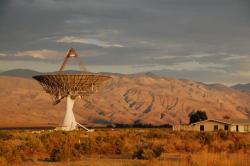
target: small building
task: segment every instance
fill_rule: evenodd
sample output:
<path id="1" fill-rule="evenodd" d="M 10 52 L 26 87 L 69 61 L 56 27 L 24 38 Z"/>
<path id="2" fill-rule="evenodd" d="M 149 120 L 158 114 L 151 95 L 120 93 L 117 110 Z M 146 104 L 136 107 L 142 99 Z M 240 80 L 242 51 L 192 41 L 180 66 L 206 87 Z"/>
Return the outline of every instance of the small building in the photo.
<path id="1" fill-rule="evenodd" d="M 250 120 L 223 120 L 225 119 L 221 120 L 210 119 L 206 120 L 190 124 L 186 124 L 174 125 L 173 128 L 174 131 L 208 131 L 206 132 L 213 131 L 219 131 L 219 130 L 235 132 L 250 132 Z"/>

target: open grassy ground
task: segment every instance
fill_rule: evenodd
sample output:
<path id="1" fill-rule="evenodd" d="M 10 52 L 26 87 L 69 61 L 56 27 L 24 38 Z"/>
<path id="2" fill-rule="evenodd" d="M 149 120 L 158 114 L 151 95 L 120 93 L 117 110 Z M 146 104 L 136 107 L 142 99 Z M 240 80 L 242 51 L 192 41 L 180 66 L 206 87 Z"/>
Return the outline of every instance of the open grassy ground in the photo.
<path id="1" fill-rule="evenodd" d="M 177 166 L 250 166 L 250 133 L 245 134 L 221 132 L 213 133 L 185 132 L 173 132 L 166 129 L 98 129 L 97 131 L 90 133 L 79 131 L 68 132 L 56 131 L 33 132 L 29 131 L 0 131 L 0 165 L 34 165 L 41 166 L 45 165 L 62 166 L 80 165 L 93 166 L 144 166 L 148 165 L 155 166 L 166 166 L 170 165 Z"/>

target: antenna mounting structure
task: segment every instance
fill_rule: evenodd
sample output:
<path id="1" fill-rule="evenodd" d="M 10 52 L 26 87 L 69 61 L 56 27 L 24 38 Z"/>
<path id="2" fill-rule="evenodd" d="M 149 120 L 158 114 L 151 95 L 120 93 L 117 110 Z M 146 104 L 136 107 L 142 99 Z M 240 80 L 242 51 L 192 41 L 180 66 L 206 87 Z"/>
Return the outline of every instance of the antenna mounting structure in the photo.
<path id="1" fill-rule="evenodd" d="M 45 91 L 51 95 L 53 99 L 53 104 L 58 104 L 63 98 L 67 97 L 67 103 L 65 116 L 62 125 L 60 129 L 68 131 L 76 129 L 78 125 L 79 126 L 89 131 L 91 131 L 76 121 L 73 112 L 73 108 L 74 102 L 77 97 L 86 98 L 97 91 L 105 81 L 106 81 L 112 78 L 109 76 L 103 75 L 87 72 L 84 66 L 81 62 L 79 57 L 74 48 L 70 48 L 66 55 L 66 56 L 57 74 L 49 74 L 33 76 L 33 78 L 39 82 Z M 65 66 L 67 62 L 70 57 L 75 57 L 78 62 L 78 64 L 82 72 L 79 74 L 65 74 L 63 71 Z"/>
<path id="2" fill-rule="evenodd" d="M 80 60 L 80 59 L 77 52 L 76 52 L 74 48 L 70 48 L 67 53 L 65 57 L 64 61 L 61 66 L 59 70 L 59 73 L 63 73 L 63 71 L 67 62 L 70 57 L 74 57 L 77 61 L 80 69 L 82 72 L 86 71 L 86 69 Z"/>

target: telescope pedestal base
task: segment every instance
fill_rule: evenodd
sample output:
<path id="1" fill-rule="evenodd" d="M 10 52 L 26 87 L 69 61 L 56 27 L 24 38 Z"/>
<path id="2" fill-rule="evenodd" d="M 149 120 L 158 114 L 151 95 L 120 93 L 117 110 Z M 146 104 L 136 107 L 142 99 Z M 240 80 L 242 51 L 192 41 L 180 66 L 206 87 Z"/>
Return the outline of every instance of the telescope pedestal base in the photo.
<path id="1" fill-rule="evenodd" d="M 58 127 L 57 130 L 61 130 L 68 131 L 76 130 L 79 126 L 80 127 L 86 130 L 92 132 L 90 131 L 94 131 L 93 129 L 89 129 L 77 122 L 76 123 L 75 117 L 73 111 L 74 99 L 72 99 L 68 94 L 67 99 L 66 111 L 62 125 L 59 129 Z"/>
<path id="2" fill-rule="evenodd" d="M 66 110 L 64 118 L 62 125 L 62 130 L 68 131 L 75 130 L 77 126 L 77 124 L 74 116 L 73 109 L 74 101 L 75 100 L 71 99 L 70 95 L 68 95 L 67 98 Z"/>

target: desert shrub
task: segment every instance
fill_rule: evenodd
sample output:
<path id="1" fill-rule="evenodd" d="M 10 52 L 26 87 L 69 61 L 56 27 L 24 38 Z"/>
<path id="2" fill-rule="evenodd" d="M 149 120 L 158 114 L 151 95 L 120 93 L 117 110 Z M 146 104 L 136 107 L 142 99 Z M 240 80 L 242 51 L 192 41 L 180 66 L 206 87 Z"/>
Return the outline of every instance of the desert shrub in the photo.
<path id="1" fill-rule="evenodd" d="M 62 149 L 60 148 L 56 148 L 52 149 L 52 151 L 50 155 L 50 161 L 52 161 L 57 162 L 62 160 Z"/>
<path id="2" fill-rule="evenodd" d="M 18 164 L 16 163 L 21 163 L 23 159 L 23 154 L 21 154 L 17 148 L 12 148 L 12 150 L 8 157 L 7 158 L 8 163 L 13 163 Z"/>
<path id="3" fill-rule="evenodd" d="M 121 138 L 117 138 L 116 140 L 115 138 L 115 144 L 114 142 L 115 148 L 115 154 L 122 154 L 125 150 L 125 148 L 123 140 Z"/>
<path id="4" fill-rule="evenodd" d="M 42 143 L 40 139 L 36 137 L 32 137 L 34 138 L 30 138 L 30 140 L 29 140 L 24 144 L 22 148 L 28 153 L 30 154 L 34 154 L 36 152 L 43 152 L 44 150 L 43 144 Z"/>
<path id="5" fill-rule="evenodd" d="M 12 132 L 0 130 L 0 140 L 8 140 L 14 137 L 13 136 L 11 133 Z"/>
<path id="6" fill-rule="evenodd" d="M 164 151 L 163 145 L 157 145 L 153 146 L 153 149 L 152 149 L 154 153 L 154 157 L 160 157 L 160 156 Z"/>
<path id="7" fill-rule="evenodd" d="M 1 155 L 0 160 L 0 164 L 1 166 L 5 166 L 6 165 L 7 166 L 8 165 L 7 160 L 3 157 Z"/>
<path id="8" fill-rule="evenodd" d="M 155 153 L 156 152 L 151 149 L 140 149 L 136 150 L 133 154 L 132 157 L 133 159 L 137 158 L 135 159 L 140 159 L 151 160 L 151 159 L 159 157 L 161 153 L 162 152 L 158 151 Z"/>
<path id="9" fill-rule="evenodd" d="M 141 159 L 151 160 L 151 159 L 155 158 L 155 154 L 154 154 L 153 150 L 149 149 L 144 149 L 142 154 L 142 158 Z"/>
<path id="10" fill-rule="evenodd" d="M 202 150 L 202 148 L 201 144 L 198 143 L 200 142 L 194 141 L 190 142 L 186 142 L 184 145 L 185 152 L 188 152 L 193 153 L 198 152 Z"/>
<path id="11" fill-rule="evenodd" d="M 62 147 L 68 145 L 73 147 L 75 143 L 79 140 L 79 133 L 77 136 L 75 132 L 69 132 L 59 131 L 55 131 L 57 132 L 46 133 L 41 135 L 40 138 L 41 141 L 47 152 L 48 151 L 53 151 L 51 150 L 55 147 Z"/>
<path id="12" fill-rule="evenodd" d="M 93 137 L 95 152 L 99 154 L 119 154 L 123 153 L 126 149 L 124 145 L 124 136 L 120 135 L 101 135 L 94 138 Z"/>
<path id="13" fill-rule="evenodd" d="M 3 156 L 10 151 L 11 151 L 11 148 L 13 148 L 6 143 L 2 141 L 0 143 L 0 156 Z"/>
<path id="14" fill-rule="evenodd" d="M 154 159 L 161 156 L 163 152 L 172 153 L 194 153 L 193 154 L 204 151 L 217 153 L 222 152 L 235 152 L 239 153 L 243 152 L 249 154 L 250 152 L 250 134 L 233 133 L 229 132 L 208 133 L 192 132 L 178 132 L 166 131 L 166 129 L 120 129 L 112 130 L 102 129 L 92 133 L 88 133 L 79 131 L 67 132 L 58 131 L 52 132 L 33 133 L 25 131 L 13 131 L 3 132 L 0 141 L 0 164 L 6 162 L 15 164 L 34 157 L 41 158 L 45 156 L 50 156 L 50 161 L 57 161 L 78 160 L 87 155 L 106 155 L 108 156 L 116 154 L 122 154 L 140 159 L 151 160 L 151 161 L 139 161 L 142 162 L 151 162 Z"/>
<path id="15" fill-rule="evenodd" d="M 50 161 L 58 162 L 61 161 L 71 161 L 80 159 L 80 155 L 78 151 L 76 149 L 65 146 L 61 147 L 59 147 L 53 148 L 50 154 Z"/>
<path id="16" fill-rule="evenodd" d="M 11 165 L 14 164 L 22 163 L 21 162 L 22 160 L 19 150 L 15 147 L 7 143 L 1 142 L 0 147 L 0 155 L 2 159 L 3 160 L 4 160 Z"/>
<path id="17" fill-rule="evenodd" d="M 234 142 L 230 140 L 215 140 L 217 141 L 213 141 L 210 145 L 209 147 L 208 145 L 208 151 L 214 153 L 228 152 L 229 150 L 229 146 Z"/>
<path id="18" fill-rule="evenodd" d="M 247 145 L 242 141 L 237 141 L 229 145 L 229 148 L 231 152 L 234 152 L 242 149 Z"/>
<path id="19" fill-rule="evenodd" d="M 201 166 L 197 163 L 199 162 L 194 161 L 191 161 L 188 166 Z"/>
<path id="20" fill-rule="evenodd" d="M 133 154 L 132 158 L 135 159 L 135 158 L 137 159 L 150 160 L 154 158 L 155 158 L 154 152 L 150 149 L 141 149 L 143 148 L 136 150 Z"/>
<path id="21" fill-rule="evenodd" d="M 144 159 L 143 154 L 144 152 L 142 148 L 138 149 L 133 153 L 132 159 L 133 158 L 134 159 L 135 158 L 140 159 Z"/>
<path id="22" fill-rule="evenodd" d="M 201 166 L 197 163 L 198 162 L 194 160 L 196 159 L 192 159 L 194 158 L 190 155 L 189 154 L 186 158 L 187 162 L 187 165 L 190 166 Z"/>
<path id="23" fill-rule="evenodd" d="M 193 153 L 198 152 L 202 150 L 202 146 L 200 142 L 197 139 L 196 141 L 190 140 L 184 140 L 186 141 L 180 140 L 178 140 L 174 142 L 174 146 L 176 151 L 180 152 L 184 152 L 184 153 L 188 152 L 189 153 Z"/>
<path id="24" fill-rule="evenodd" d="M 163 146 L 161 145 L 153 145 L 153 143 L 148 143 L 141 145 L 137 147 L 137 148 L 134 152 L 132 156 L 132 158 L 143 159 L 147 160 L 151 160 L 151 159 L 160 157 L 160 156 L 164 150 Z"/>
<path id="25" fill-rule="evenodd" d="M 74 146 L 75 149 L 81 154 L 92 154 L 90 153 L 94 152 L 94 148 L 95 144 L 94 140 L 89 138 L 85 138 L 81 140 L 81 143 L 76 143 Z"/>
<path id="26" fill-rule="evenodd" d="M 51 155 L 52 161 L 55 155 L 63 156 L 60 158 L 64 158 L 64 153 L 66 157 L 67 148 L 73 149 L 77 154 L 82 156 L 84 155 L 101 154 L 105 155 L 106 154 L 122 154 L 125 150 L 126 149 L 124 145 L 124 136 L 122 135 L 109 135 L 105 132 L 95 132 L 97 133 L 93 133 L 87 137 L 83 136 L 85 137 L 74 136 L 74 134 L 70 134 L 66 136 L 62 133 L 61 138 L 56 138 L 51 138 L 51 136 L 47 136 L 47 139 L 52 141 L 48 142 L 46 140 L 46 144 L 49 150 L 51 146 L 55 146 L 49 151 L 51 151 Z M 55 141 L 58 140 L 58 139 L 63 143 L 60 144 Z M 69 156 L 74 158 L 76 157 L 74 156 Z M 60 147 L 55 149 L 54 147 Z M 50 143 L 55 142 L 55 145 L 54 143 Z"/>
<path id="27" fill-rule="evenodd" d="M 144 137 L 146 138 L 150 138 L 148 139 L 153 138 L 164 138 L 166 135 L 166 133 L 159 130 L 152 129 L 150 130 L 146 133 L 145 133 Z"/>
<path id="28" fill-rule="evenodd" d="M 81 156 L 79 152 L 75 147 L 77 140 L 79 140 L 79 136 L 76 136 L 74 132 L 66 132 L 58 131 L 60 132 L 49 133 L 41 137 L 41 139 L 44 145 L 50 152 L 50 160 L 53 161 L 61 161 L 74 160 L 78 160 Z"/>
<path id="29" fill-rule="evenodd" d="M 212 133 L 206 132 L 197 132 L 196 134 L 196 138 L 198 138 L 202 144 L 206 145 L 210 145 L 213 140 L 213 136 Z"/>
<path id="30" fill-rule="evenodd" d="M 219 130 L 218 133 L 219 137 L 223 140 L 227 140 L 229 137 L 229 133 L 222 130 Z"/>

